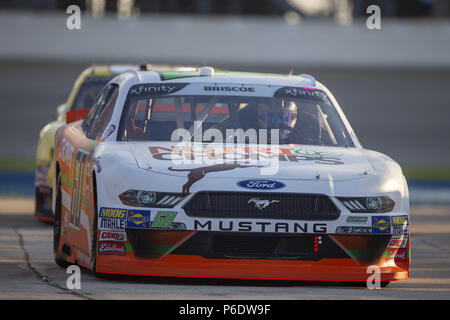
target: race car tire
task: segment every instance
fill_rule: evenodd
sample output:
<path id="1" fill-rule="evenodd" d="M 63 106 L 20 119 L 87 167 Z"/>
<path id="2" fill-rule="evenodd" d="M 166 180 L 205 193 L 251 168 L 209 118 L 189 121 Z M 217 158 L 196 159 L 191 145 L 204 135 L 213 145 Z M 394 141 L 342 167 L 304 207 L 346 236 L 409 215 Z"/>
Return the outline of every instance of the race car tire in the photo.
<path id="1" fill-rule="evenodd" d="M 109 280 L 114 279 L 114 275 L 106 274 L 97 272 L 96 258 L 97 254 L 98 238 L 98 209 L 97 192 L 96 175 L 93 171 L 93 179 L 92 183 L 93 187 L 93 206 L 94 210 L 92 236 L 91 254 L 90 269 L 93 274 L 97 277 L 101 279 Z"/>
<path id="2" fill-rule="evenodd" d="M 92 237 L 91 254 L 90 269 L 92 273 L 96 276 L 98 276 L 98 273 L 96 271 L 96 256 L 97 252 L 98 224 L 98 212 L 97 193 L 96 176 L 94 171 L 93 174 L 92 184 L 93 188 L 93 207 L 94 209 L 93 216 Z"/>
<path id="3" fill-rule="evenodd" d="M 61 227 L 61 215 L 62 209 L 61 211 L 62 204 L 61 181 L 61 175 L 58 169 L 57 177 L 56 190 L 55 216 L 53 227 L 54 231 L 53 243 L 54 251 L 54 258 L 57 265 L 63 268 L 67 268 L 70 264 L 66 261 L 60 256 L 58 255 L 58 251 L 60 239 Z"/>

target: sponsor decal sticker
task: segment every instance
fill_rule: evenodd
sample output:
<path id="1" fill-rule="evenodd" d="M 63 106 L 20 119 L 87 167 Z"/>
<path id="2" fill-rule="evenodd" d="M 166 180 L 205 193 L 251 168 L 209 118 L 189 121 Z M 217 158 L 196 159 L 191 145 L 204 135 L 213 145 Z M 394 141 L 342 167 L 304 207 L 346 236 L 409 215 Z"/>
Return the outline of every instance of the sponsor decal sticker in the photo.
<path id="1" fill-rule="evenodd" d="M 99 214 L 99 230 L 124 230 L 125 228 L 126 209 L 109 208 L 101 207 Z"/>
<path id="2" fill-rule="evenodd" d="M 127 241 L 127 237 L 125 232 L 109 231 L 102 231 L 100 232 L 99 241 L 117 241 L 122 242 Z"/>
<path id="3" fill-rule="evenodd" d="M 393 226 L 392 228 L 392 232 L 393 238 L 398 239 L 402 238 L 405 234 L 406 229 L 402 228 L 404 227 L 397 226 Z"/>
<path id="4" fill-rule="evenodd" d="M 74 146 L 65 138 L 63 138 L 59 146 L 58 151 L 58 155 L 59 159 L 63 162 L 70 168 L 71 166 L 71 162 L 73 154 L 75 150 Z"/>
<path id="5" fill-rule="evenodd" d="M 395 261 L 404 262 L 406 262 L 408 258 L 408 250 L 406 249 L 398 249 L 395 256 Z"/>
<path id="6" fill-rule="evenodd" d="M 125 219 L 127 211 L 126 209 L 107 208 L 103 208 L 103 206 L 100 211 L 100 218 L 114 218 Z"/>
<path id="7" fill-rule="evenodd" d="M 391 239 L 389 242 L 387 247 L 390 248 L 405 248 L 407 244 L 408 238 L 408 236 L 404 237 L 402 238 L 404 239 Z"/>
<path id="8" fill-rule="evenodd" d="M 286 86 L 281 88 L 277 90 L 274 94 L 275 97 L 280 96 L 302 97 L 307 97 L 313 100 L 320 101 L 324 101 L 322 100 L 326 99 L 326 95 L 323 91 L 316 89 L 311 90 L 309 89 L 304 88 L 290 87 Z"/>
<path id="9" fill-rule="evenodd" d="M 229 92 L 255 92 L 255 88 L 254 87 L 234 86 L 204 86 L 204 90 L 207 91 Z"/>
<path id="10" fill-rule="evenodd" d="M 400 226 L 408 224 L 408 216 L 395 216 L 393 217 L 392 218 L 392 225 L 395 226 Z"/>
<path id="11" fill-rule="evenodd" d="M 403 215 L 405 216 L 394 216 L 391 218 L 392 222 L 392 229 L 393 239 L 403 239 L 408 233 L 408 227 L 409 225 L 408 216 Z"/>
<path id="12" fill-rule="evenodd" d="M 151 211 L 147 210 L 128 210 L 128 212 L 126 222 L 126 227 L 129 228 L 143 228 L 145 229 L 150 227 L 150 221 Z"/>
<path id="13" fill-rule="evenodd" d="M 103 218 L 100 218 L 99 223 L 99 229 L 102 230 L 124 230 L 125 228 L 125 220 L 123 219 Z"/>
<path id="14" fill-rule="evenodd" d="M 116 255 L 125 256 L 126 254 L 126 249 L 124 244 L 123 243 L 104 241 L 106 242 L 99 242 L 98 251 L 99 255 Z"/>
<path id="15" fill-rule="evenodd" d="M 160 84 L 136 85 L 130 88 L 129 94 L 132 95 L 150 94 L 153 95 L 162 95 L 171 94 L 176 92 L 184 88 L 187 84 L 185 83 L 172 83 L 168 84 Z"/>
<path id="16" fill-rule="evenodd" d="M 283 188 L 285 187 L 285 184 L 281 182 L 270 180 L 254 179 L 250 179 L 252 180 L 246 180 L 240 181 L 236 184 L 240 187 L 248 189 L 263 190 L 273 190 Z"/>
<path id="17" fill-rule="evenodd" d="M 368 219 L 368 217 L 366 216 L 348 216 L 346 222 L 349 223 L 360 223 L 362 224 L 367 223 Z"/>
<path id="18" fill-rule="evenodd" d="M 149 149 L 153 159 L 167 161 L 182 161 L 189 159 L 193 161 L 200 160 L 207 158 L 211 160 L 224 160 L 234 159 L 240 162 L 241 166 L 235 166 L 242 168 L 244 164 L 255 163 L 252 161 L 266 161 L 270 159 L 276 158 L 281 162 L 294 162 L 313 161 L 319 164 L 341 165 L 345 163 L 341 159 L 342 154 L 324 152 L 320 152 L 315 150 L 284 148 L 252 147 L 230 147 L 214 148 L 214 152 L 207 146 L 202 146 L 202 150 L 195 150 L 190 147 L 185 147 L 181 148 L 177 146 L 166 147 L 158 146 L 151 146 Z M 222 166 L 218 167 L 211 166 L 214 171 L 218 168 L 224 168 L 227 170 L 235 168 Z"/>
<path id="19" fill-rule="evenodd" d="M 408 216 L 393 216 L 392 219 L 392 225 L 395 226 L 407 226 L 408 224 Z"/>
<path id="20" fill-rule="evenodd" d="M 156 216 L 152 223 L 151 227 L 154 228 L 170 228 L 171 225 L 177 214 L 177 212 L 176 212 L 159 211 Z"/>
<path id="21" fill-rule="evenodd" d="M 391 233 L 391 217 L 389 216 L 373 216 L 372 219 L 372 233 L 378 234 L 383 233 Z"/>

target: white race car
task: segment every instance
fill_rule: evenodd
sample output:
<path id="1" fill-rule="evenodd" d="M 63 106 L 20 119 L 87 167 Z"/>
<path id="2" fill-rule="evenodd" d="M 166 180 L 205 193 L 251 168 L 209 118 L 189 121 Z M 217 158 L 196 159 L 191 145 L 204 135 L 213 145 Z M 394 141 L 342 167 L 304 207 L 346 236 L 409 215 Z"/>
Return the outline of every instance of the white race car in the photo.
<path id="1" fill-rule="evenodd" d="M 103 90 L 84 121 L 69 122 L 57 132 L 54 151 L 57 163 L 55 171 L 53 206 L 55 217 L 54 249 L 56 262 L 60 265 L 75 263 L 89 268 L 97 274 L 126 274 L 161 276 L 346 281 L 358 281 L 365 284 L 372 270 L 377 270 L 383 285 L 395 280 L 407 279 L 409 275 L 409 198 L 407 184 L 399 165 L 387 156 L 363 148 L 334 97 L 326 87 L 308 75 L 292 76 L 216 71 L 208 66 L 195 71 L 128 71 L 114 78 Z"/>

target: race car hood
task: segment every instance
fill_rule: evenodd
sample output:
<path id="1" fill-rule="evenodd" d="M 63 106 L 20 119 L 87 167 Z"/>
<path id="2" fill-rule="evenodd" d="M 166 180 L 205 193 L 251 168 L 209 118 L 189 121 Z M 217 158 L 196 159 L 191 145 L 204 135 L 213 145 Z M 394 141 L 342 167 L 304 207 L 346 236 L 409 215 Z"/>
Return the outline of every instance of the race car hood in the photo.
<path id="1" fill-rule="evenodd" d="M 352 148 L 296 145 L 278 146 L 272 149 L 268 146 L 244 145 L 236 145 L 230 147 L 214 144 L 193 143 L 189 145 L 180 145 L 175 142 L 130 142 L 129 147 L 139 168 L 159 173 L 184 177 L 188 174 L 208 173 L 208 178 L 269 179 L 273 177 L 286 180 L 312 180 L 316 179 L 336 181 L 360 178 L 375 172 L 362 149 Z M 218 159 L 228 159 L 223 163 L 219 163 Z"/>

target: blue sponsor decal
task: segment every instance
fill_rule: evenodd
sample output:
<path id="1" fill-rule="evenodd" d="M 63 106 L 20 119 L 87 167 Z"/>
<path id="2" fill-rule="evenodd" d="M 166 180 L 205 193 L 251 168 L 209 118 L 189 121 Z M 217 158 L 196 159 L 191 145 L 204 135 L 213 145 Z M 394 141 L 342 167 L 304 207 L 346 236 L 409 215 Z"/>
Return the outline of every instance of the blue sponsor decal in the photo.
<path id="1" fill-rule="evenodd" d="M 391 232 L 391 217 L 389 216 L 373 216 L 372 219 L 372 233 L 379 234 L 390 234 Z"/>
<path id="2" fill-rule="evenodd" d="M 126 228 L 137 228 L 146 229 L 150 227 L 150 217 L 151 211 L 147 210 L 128 210 L 126 222 Z"/>
<path id="3" fill-rule="evenodd" d="M 285 184 L 281 182 L 269 180 L 257 179 L 249 179 L 251 180 L 246 180 L 240 181 L 236 184 L 240 187 L 248 189 L 265 190 L 273 190 L 283 188 L 285 187 Z"/>

